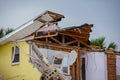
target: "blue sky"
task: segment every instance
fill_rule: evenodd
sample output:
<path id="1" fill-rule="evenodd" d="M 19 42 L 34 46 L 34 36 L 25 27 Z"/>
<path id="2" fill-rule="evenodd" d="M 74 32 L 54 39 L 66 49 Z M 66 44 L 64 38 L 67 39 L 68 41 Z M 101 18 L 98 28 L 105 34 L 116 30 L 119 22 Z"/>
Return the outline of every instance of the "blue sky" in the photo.
<path id="1" fill-rule="evenodd" d="M 92 29 L 93 31 L 90 36 L 90 39 L 97 38 L 103 36 L 105 36 L 107 45 L 111 42 L 115 42 L 118 46 L 118 50 L 120 50 L 120 36 L 119 38 L 120 30 L 119 24 L 120 22 L 120 0 L 0 0 L 0 27 L 4 27 L 5 28 L 9 27 L 16 28 L 33 18 L 45 11 L 48 10 L 56 12 L 64 15 L 65 17 L 60 23 L 59 25 L 62 27 L 77 26 L 81 25 L 85 23 L 94 24 L 94 26 Z"/>

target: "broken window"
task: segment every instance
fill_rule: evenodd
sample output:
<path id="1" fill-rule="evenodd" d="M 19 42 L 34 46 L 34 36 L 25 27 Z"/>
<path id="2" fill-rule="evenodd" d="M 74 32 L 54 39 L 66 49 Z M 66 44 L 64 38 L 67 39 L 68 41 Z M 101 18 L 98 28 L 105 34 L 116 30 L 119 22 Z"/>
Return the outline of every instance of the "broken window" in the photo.
<path id="1" fill-rule="evenodd" d="M 68 75 L 70 74 L 68 62 L 68 55 L 64 55 L 63 62 L 61 68 L 64 73 Z"/>
<path id="2" fill-rule="evenodd" d="M 19 56 L 20 58 L 19 53 L 19 47 L 18 46 L 14 46 L 12 49 L 12 63 L 18 63 L 19 61 Z"/>
<path id="3" fill-rule="evenodd" d="M 59 64 L 59 66 L 62 62 L 62 58 L 59 58 L 55 57 L 54 62 L 54 64 Z"/>
<path id="4" fill-rule="evenodd" d="M 62 67 L 63 72 L 67 74 L 70 74 L 68 72 L 69 68 L 67 67 Z"/>

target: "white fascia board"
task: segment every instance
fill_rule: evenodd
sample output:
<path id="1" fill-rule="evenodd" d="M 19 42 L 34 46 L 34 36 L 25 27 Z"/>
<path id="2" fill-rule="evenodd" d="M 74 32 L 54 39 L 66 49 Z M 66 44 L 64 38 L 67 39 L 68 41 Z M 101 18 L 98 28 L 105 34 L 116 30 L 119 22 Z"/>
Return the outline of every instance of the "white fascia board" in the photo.
<path id="1" fill-rule="evenodd" d="M 27 23 L 21 26 L 9 34 L 0 39 L 0 45 L 1 45 L 3 41 L 15 34 L 19 31 L 23 29 L 27 26 L 28 26 L 33 23 L 34 23 L 33 19 L 32 21 L 30 21 Z"/>

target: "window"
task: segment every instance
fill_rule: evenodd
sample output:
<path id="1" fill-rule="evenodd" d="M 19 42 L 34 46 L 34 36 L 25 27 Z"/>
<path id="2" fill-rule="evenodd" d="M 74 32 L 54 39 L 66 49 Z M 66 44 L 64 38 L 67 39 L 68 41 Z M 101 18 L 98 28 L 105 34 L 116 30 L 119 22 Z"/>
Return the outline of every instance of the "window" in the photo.
<path id="1" fill-rule="evenodd" d="M 59 58 L 55 57 L 54 62 L 54 64 L 56 64 L 60 65 L 62 62 L 62 58 Z"/>
<path id="2" fill-rule="evenodd" d="M 68 67 L 62 67 L 62 71 L 67 74 L 69 74 L 69 71 L 68 73 L 69 69 Z"/>
<path id="3" fill-rule="evenodd" d="M 70 73 L 68 62 L 68 55 L 63 55 L 59 54 L 59 55 L 54 56 L 53 65 L 52 63 L 53 66 L 58 68 L 62 70 L 64 74 L 69 75 Z"/>
<path id="4" fill-rule="evenodd" d="M 63 55 L 59 54 L 55 55 L 53 57 L 52 65 L 57 68 L 61 68 L 62 61 L 63 59 Z"/>
<path id="5" fill-rule="evenodd" d="M 12 49 L 12 63 L 18 63 L 19 61 L 19 56 L 20 58 L 19 53 L 19 47 L 18 46 L 14 46 Z"/>

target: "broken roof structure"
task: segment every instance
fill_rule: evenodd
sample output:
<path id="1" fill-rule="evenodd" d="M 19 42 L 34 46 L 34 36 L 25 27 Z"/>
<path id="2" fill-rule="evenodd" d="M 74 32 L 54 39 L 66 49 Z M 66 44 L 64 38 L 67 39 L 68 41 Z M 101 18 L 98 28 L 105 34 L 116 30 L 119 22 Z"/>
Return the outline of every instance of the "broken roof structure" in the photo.
<path id="1" fill-rule="evenodd" d="M 49 11 L 45 11 L 45 12 L 38 16 L 26 23 L 21 26 L 9 34 L 5 36 L 0 39 L 0 45 L 3 45 L 12 42 L 26 41 L 29 42 L 29 41 L 34 42 L 37 46 L 38 48 L 42 47 L 43 48 L 54 50 L 71 52 L 73 50 L 77 51 L 77 55 L 80 56 L 79 52 L 79 48 L 82 47 L 92 48 L 89 45 L 89 37 L 91 30 L 92 32 L 91 28 L 93 27 L 93 24 L 84 24 L 79 26 L 75 26 L 64 28 L 61 29 L 58 25 L 58 23 L 64 16 L 60 14 Z M 78 66 L 78 68 L 76 69 L 80 70 L 80 63 L 79 61 L 76 62 Z M 80 78 L 79 74 L 77 75 L 76 76 L 76 80 L 79 80 Z M 75 78 L 75 73 L 77 72 L 73 73 L 71 72 L 72 77 Z M 74 66 L 71 67 L 74 69 Z M 75 61 L 74 58 L 73 60 Z"/>
<path id="2" fill-rule="evenodd" d="M 69 61 L 72 60 L 69 64 L 70 64 L 68 67 L 70 71 L 69 71 L 71 76 L 72 78 L 71 80 L 81 80 L 81 77 L 85 77 L 85 75 L 81 75 L 81 62 L 83 66 L 85 62 L 85 59 L 81 60 L 81 59 L 83 56 L 83 54 L 88 61 L 88 65 L 93 66 L 91 70 L 91 67 L 87 66 L 88 72 L 90 76 L 87 76 L 88 79 L 86 80 L 98 80 L 98 77 L 99 75 L 99 80 L 105 80 L 107 79 L 105 74 L 107 74 L 104 72 L 107 72 L 107 65 L 108 67 L 108 79 L 111 80 L 110 78 L 114 76 L 114 79 L 112 80 L 115 80 L 116 73 L 115 62 L 115 56 L 108 56 L 106 57 L 105 53 L 112 55 L 115 53 L 107 50 L 104 54 L 104 50 L 102 50 L 95 46 L 90 46 L 89 43 L 90 32 L 92 31 L 91 29 L 93 26 L 93 24 L 84 24 L 79 26 L 75 26 L 64 28 L 60 28 L 58 25 L 58 23 L 64 16 L 60 14 L 49 11 L 45 11 L 45 12 L 31 20 L 21 26 L 9 34 L 1 38 L 0 39 L 0 46 L 11 42 L 15 42 L 26 41 L 30 46 L 30 60 L 32 64 L 36 66 L 38 70 L 46 74 L 46 79 L 51 78 L 49 75 L 55 75 L 51 72 L 51 66 L 54 62 L 58 64 L 60 63 L 62 58 L 65 56 L 67 56 Z M 97 69 L 96 71 L 96 74 L 97 76 L 93 77 L 95 74 L 91 74 L 91 72 L 92 70 L 93 72 L 97 65 L 94 66 L 94 64 L 99 63 L 100 60 L 101 62 L 101 66 L 103 63 L 105 67 L 102 66 L 102 68 L 101 75 L 98 74 L 101 68 L 98 64 L 98 67 L 96 68 L 100 68 L 97 73 Z M 60 75 L 59 71 L 55 71 L 57 70 L 52 67 L 52 71 L 53 69 L 54 73 L 59 73 L 59 77 L 64 75 Z M 45 62 L 46 61 L 42 59 L 45 57 L 47 57 L 49 62 L 49 64 Z M 112 72 L 113 74 L 113 71 L 110 71 L 112 67 L 112 70 L 114 67 L 114 75 L 110 73 Z M 114 62 L 115 63 L 111 65 L 111 60 L 112 58 Z M 95 60 L 91 59 L 96 56 Z M 48 70 L 47 75 L 45 71 L 45 70 Z M 46 50 L 49 52 L 44 53 L 45 51 Z M 66 67 L 64 67 L 66 73 Z M 46 56 L 46 54 L 51 56 Z M 69 59 L 72 57 L 74 59 Z M 58 60 L 60 62 L 57 62 L 57 58 Z M 16 43 L 15 45 L 14 47 L 16 47 Z M 41 52 L 39 51 L 41 48 Z M 54 56 L 54 60 L 53 62 L 53 58 Z M 102 78 L 100 78 L 101 76 L 102 74 Z M 66 80 L 66 79 L 62 79 L 62 80 Z M 35 61 L 40 60 L 37 62 Z M 67 79 L 68 80 L 70 80 L 71 79 Z M 105 61 L 107 60 L 108 62 Z"/>
<path id="3" fill-rule="evenodd" d="M 60 14 L 49 11 L 46 11 L 43 13 L 31 20 L 19 27 L 15 30 L 9 34 L 0 39 L 0 45 L 2 45 L 12 41 L 16 41 L 29 35 L 36 31 L 40 28 L 47 24 L 48 23 L 52 23 L 60 21 L 63 17 L 64 19 L 64 16 Z"/>
<path id="4" fill-rule="evenodd" d="M 57 22 L 61 20 L 61 19 L 65 17 L 64 16 L 60 14 L 49 11 L 45 11 L 45 12 L 35 18 L 24 24 L 9 34 L 0 39 L 0 45 L 1 45 L 11 42 L 16 41 L 16 42 L 20 40 L 25 40 L 23 39 L 27 37 L 28 36 L 30 37 L 26 38 L 29 39 L 33 39 L 33 37 L 36 41 L 37 43 L 37 39 L 46 38 L 51 36 L 52 37 L 51 40 L 58 43 L 59 44 L 63 45 L 61 46 L 65 46 L 71 44 L 77 45 L 76 44 L 76 42 L 80 43 L 85 46 L 90 47 L 86 44 L 89 43 L 89 34 L 91 31 L 91 27 L 93 26 L 92 24 L 88 25 L 90 24 L 85 24 L 80 26 L 76 26 L 60 29 L 57 25 L 57 27 L 52 25 L 51 27 L 50 24 L 57 24 Z M 61 40 L 65 40 L 61 42 L 59 39 L 62 38 L 63 38 L 63 36 L 66 36 L 66 39 L 63 39 Z M 64 41 L 67 40 L 65 41 L 69 43 L 64 44 L 64 42 Z M 44 27 L 47 25 L 49 25 L 49 27 Z M 57 39 L 53 38 L 56 36 Z M 32 36 L 31 36 L 28 35 L 32 35 Z M 34 34 L 34 37 L 33 35 Z"/>
<path id="5" fill-rule="evenodd" d="M 12 32 L 5 36 L 1 38 L 0 39 L 0 45 L 3 45 L 11 42 L 15 43 L 20 41 L 24 41 L 28 42 L 30 41 L 34 43 L 35 43 L 38 48 L 44 48 L 53 50 L 69 52 L 69 53 L 73 50 L 75 50 L 77 53 L 77 63 L 76 61 L 77 68 L 76 68 L 79 72 L 80 70 L 80 63 L 78 59 L 79 59 L 80 53 L 79 49 L 82 47 L 92 48 L 89 45 L 89 37 L 91 30 L 92 32 L 91 28 L 93 27 L 93 24 L 85 24 L 78 26 L 74 26 L 65 28 L 61 28 L 58 26 L 58 22 L 61 21 L 62 18 L 64 18 L 64 16 L 60 14 L 49 11 L 45 11 L 45 12 L 31 20 L 21 26 Z M 72 65 L 71 68 L 71 73 L 70 73 L 73 79 L 74 80 L 79 80 L 80 78 L 80 73 L 76 75 L 74 75 L 78 72 L 74 72 L 75 66 Z M 74 58 L 72 62 L 76 60 Z"/>

